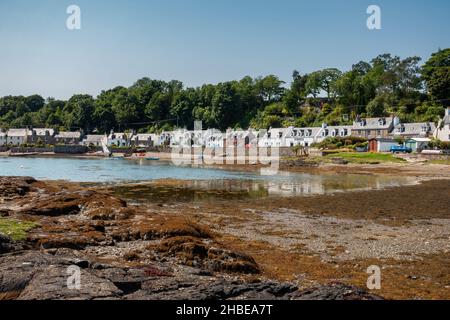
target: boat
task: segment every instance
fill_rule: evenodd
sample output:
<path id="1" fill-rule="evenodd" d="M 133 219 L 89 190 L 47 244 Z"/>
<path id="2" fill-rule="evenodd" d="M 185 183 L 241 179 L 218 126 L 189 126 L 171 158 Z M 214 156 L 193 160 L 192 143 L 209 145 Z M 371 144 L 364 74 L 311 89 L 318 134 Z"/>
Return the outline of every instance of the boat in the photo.
<path id="1" fill-rule="evenodd" d="M 158 161 L 161 159 L 157 157 L 148 157 L 144 159 L 147 159 L 145 160 L 154 161 Z"/>

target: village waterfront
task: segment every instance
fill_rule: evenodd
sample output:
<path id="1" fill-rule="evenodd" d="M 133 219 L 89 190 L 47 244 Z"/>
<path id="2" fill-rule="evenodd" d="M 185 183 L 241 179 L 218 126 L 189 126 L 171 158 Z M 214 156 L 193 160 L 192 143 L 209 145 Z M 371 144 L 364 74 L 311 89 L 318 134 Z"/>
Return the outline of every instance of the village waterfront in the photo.
<path id="1" fill-rule="evenodd" d="M 59 272 L 45 262 L 51 258 L 57 269 L 63 270 L 63 258 L 88 266 L 82 271 L 95 279 L 81 295 L 86 298 L 111 297 L 123 299 L 198 298 L 219 293 L 211 291 L 211 284 L 221 284 L 215 290 L 224 290 L 233 279 L 256 297 L 261 297 L 260 287 L 272 290 L 278 286 L 289 286 L 285 298 L 299 298 L 312 288 L 319 294 L 338 296 L 347 289 L 359 298 L 428 299 L 449 299 L 448 267 L 450 256 L 449 192 L 450 186 L 448 165 L 418 162 L 366 164 L 343 164 L 293 165 L 294 159 L 281 160 L 278 174 L 270 176 L 261 175 L 259 166 L 176 166 L 162 157 L 158 160 L 94 157 L 0 157 L 1 178 L 0 229 L 12 232 L 11 225 L 19 225 L 20 237 L 11 232 L 9 245 L 2 244 L 2 250 L 15 253 L 6 253 L 0 261 L 3 273 L 13 272 L 22 276 L 27 284 L 25 289 L 3 291 L 2 298 L 54 298 L 59 295 L 69 298 L 76 293 L 64 290 L 64 286 L 56 290 L 42 277 L 28 282 L 27 274 L 16 271 L 24 261 L 40 265 L 38 273 Z M 382 270 L 382 288 L 370 291 L 367 286 L 367 268 L 376 265 Z M 131 281 L 122 272 L 145 272 L 132 283 L 142 289 L 129 291 L 122 285 Z M 149 283 L 163 285 L 166 289 L 160 292 L 145 288 Z M 109 290 L 97 291 L 98 281 L 110 284 Z M 150 281 L 145 273 L 150 271 L 158 279 Z M 188 289 L 179 290 L 189 282 Z M 414 201 L 414 211 L 408 207 Z"/>

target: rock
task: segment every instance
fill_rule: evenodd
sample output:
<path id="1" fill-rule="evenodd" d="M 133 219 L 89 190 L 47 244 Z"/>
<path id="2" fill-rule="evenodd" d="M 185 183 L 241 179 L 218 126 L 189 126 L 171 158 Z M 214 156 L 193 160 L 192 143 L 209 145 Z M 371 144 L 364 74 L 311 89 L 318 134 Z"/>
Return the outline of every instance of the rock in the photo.
<path id="1" fill-rule="evenodd" d="M 191 237 L 174 237 L 162 241 L 160 245 L 156 248 L 159 252 L 174 256 L 180 259 L 186 265 L 191 266 L 202 267 L 217 272 L 243 273 L 252 274 L 259 273 L 259 268 L 253 258 L 244 254 L 212 246 L 209 244 L 204 243 L 199 239 Z"/>
<path id="2" fill-rule="evenodd" d="M 0 254 L 6 253 L 11 251 L 15 248 L 12 245 L 12 239 L 9 237 L 0 233 Z"/>
<path id="3" fill-rule="evenodd" d="M 334 164 L 345 165 L 349 163 L 348 160 L 346 160 L 340 157 L 335 157 L 331 159 L 331 162 Z"/>
<path id="4" fill-rule="evenodd" d="M 371 294 L 364 290 L 354 286 L 344 284 L 342 283 L 336 282 L 328 284 L 297 292 L 290 295 L 290 299 L 303 300 L 382 300 L 382 298 L 376 295 Z"/>
<path id="5" fill-rule="evenodd" d="M 21 196 L 23 196 L 28 193 L 31 189 L 33 184 L 37 182 L 34 178 L 28 177 L 0 177 L 0 196 L 4 198 L 15 198 Z"/>
<path id="6" fill-rule="evenodd" d="M 117 298 L 124 293 L 116 287 L 112 282 L 106 279 L 97 277 L 88 270 L 82 269 L 80 276 L 80 285 L 79 289 L 68 286 L 68 279 L 71 274 L 68 271 L 67 267 L 57 266 L 50 265 L 37 274 L 35 274 L 28 284 L 18 297 L 18 300 L 84 300 L 108 298 Z"/>

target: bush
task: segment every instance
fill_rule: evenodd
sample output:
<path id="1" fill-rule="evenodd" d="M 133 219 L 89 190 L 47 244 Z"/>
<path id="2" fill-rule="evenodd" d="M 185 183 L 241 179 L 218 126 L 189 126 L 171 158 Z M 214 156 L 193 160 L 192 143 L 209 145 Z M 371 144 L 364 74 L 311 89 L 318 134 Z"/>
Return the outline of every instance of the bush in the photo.
<path id="1" fill-rule="evenodd" d="M 319 143 L 312 144 L 312 147 L 315 147 L 324 150 L 324 149 L 328 149 L 332 150 L 337 149 L 344 147 L 349 147 L 347 148 L 353 149 L 357 144 L 361 144 L 368 145 L 368 144 L 367 140 L 363 138 L 350 136 L 351 137 L 329 137 L 327 138 L 323 141 Z"/>
<path id="2" fill-rule="evenodd" d="M 429 147 L 433 149 L 446 150 L 450 150 L 450 142 L 445 142 L 437 139 L 433 139 L 429 144 Z"/>

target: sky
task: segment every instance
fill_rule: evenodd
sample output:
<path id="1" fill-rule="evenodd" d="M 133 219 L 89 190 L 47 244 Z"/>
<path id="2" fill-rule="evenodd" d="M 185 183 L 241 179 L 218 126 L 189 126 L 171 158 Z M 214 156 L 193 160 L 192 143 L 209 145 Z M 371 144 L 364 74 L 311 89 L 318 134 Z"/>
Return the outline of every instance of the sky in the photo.
<path id="1" fill-rule="evenodd" d="M 40 94 L 45 97 L 68 99 L 72 94 L 85 93 L 94 95 L 119 85 L 130 86 L 138 79 L 146 76 L 154 79 L 182 81 L 187 87 L 239 79 L 247 75 L 254 77 L 275 74 L 286 82 L 290 82 L 293 69 L 305 73 L 328 67 L 336 67 L 344 71 L 360 60 L 369 61 L 379 54 L 388 52 L 403 57 L 417 55 L 426 61 L 436 50 L 450 47 L 450 1 L 444 0 L 242 0 L 0 0 L 0 96 Z M 381 10 L 381 30 L 369 30 L 366 25 L 368 5 L 377 4 Z M 70 30 L 66 27 L 67 9 L 72 4 L 81 8 L 81 30 Z"/>

